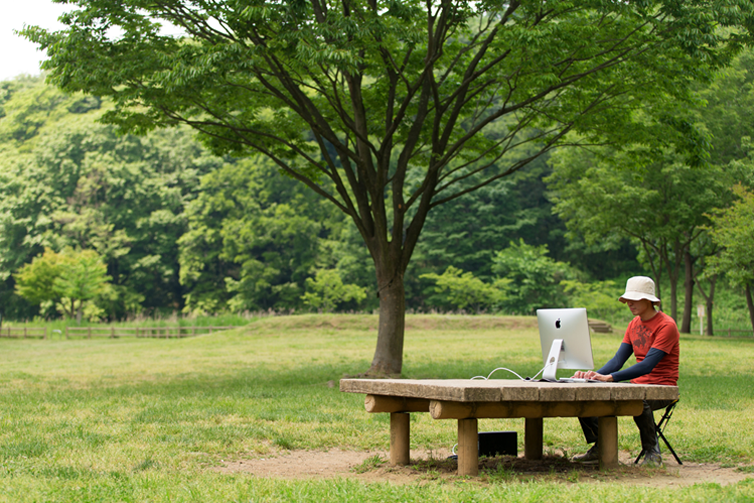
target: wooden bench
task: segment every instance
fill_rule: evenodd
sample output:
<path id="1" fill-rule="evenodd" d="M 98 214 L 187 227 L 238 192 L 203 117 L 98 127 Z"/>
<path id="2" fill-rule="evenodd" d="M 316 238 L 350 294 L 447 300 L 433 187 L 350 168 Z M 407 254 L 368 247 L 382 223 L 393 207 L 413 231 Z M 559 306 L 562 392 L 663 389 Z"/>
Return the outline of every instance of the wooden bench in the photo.
<path id="1" fill-rule="evenodd" d="M 674 386 L 641 385 L 618 383 L 556 383 L 515 380 L 412 380 L 390 379 L 342 379 L 340 383 L 340 391 L 366 394 L 365 409 L 372 413 L 390 413 L 390 462 L 394 465 L 404 465 L 410 462 L 410 413 L 427 412 L 435 419 L 454 419 L 458 421 L 458 475 L 478 475 L 478 418 L 525 418 L 525 459 L 541 459 L 543 450 L 543 417 L 599 417 L 599 464 L 601 469 L 609 469 L 618 467 L 618 437 L 617 416 L 635 416 L 641 413 L 644 400 L 673 400 L 678 398 L 678 388 Z"/>

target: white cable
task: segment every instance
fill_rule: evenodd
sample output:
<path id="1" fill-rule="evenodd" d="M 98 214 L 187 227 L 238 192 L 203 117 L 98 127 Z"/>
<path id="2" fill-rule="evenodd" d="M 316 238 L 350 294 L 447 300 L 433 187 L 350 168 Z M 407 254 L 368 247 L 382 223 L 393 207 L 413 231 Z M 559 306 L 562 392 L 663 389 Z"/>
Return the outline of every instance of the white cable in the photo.
<path id="1" fill-rule="evenodd" d="M 489 379 L 496 371 L 501 370 L 505 370 L 517 376 L 520 380 L 524 380 L 525 379 L 515 372 L 509 369 L 501 367 L 499 367 L 490 372 L 490 373 L 487 377 L 481 376 L 476 376 L 471 378 L 472 380 L 476 379 L 480 379 L 489 380 Z"/>
<path id="2" fill-rule="evenodd" d="M 475 376 L 470 379 L 472 380 L 476 380 L 480 379 L 487 380 L 498 370 L 505 370 L 517 376 L 521 380 L 526 380 L 515 372 L 509 369 L 502 367 L 498 367 L 491 372 L 487 377 L 481 376 Z M 452 455 L 456 456 L 455 449 L 458 445 L 457 443 L 451 448 Z M 544 368 L 543 367 L 531 380 L 535 379 L 539 374 L 543 372 Z"/>
<path id="3" fill-rule="evenodd" d="M 499 370 L 504 370 L 509 372 L 515 375 L 521 380 L 526 380 L 514 371 L 503 367 L 498 367 L 491 372 L 487 377 L 481 376 L 475 376 L 470 379 L 473 380 L 479 380 L 477 379 L 489 380 L 494 373 Z M 545 368 L 542 368 L 535 376 L 531 378 L 531 381 L 535 379 L 543 372 Z"/>

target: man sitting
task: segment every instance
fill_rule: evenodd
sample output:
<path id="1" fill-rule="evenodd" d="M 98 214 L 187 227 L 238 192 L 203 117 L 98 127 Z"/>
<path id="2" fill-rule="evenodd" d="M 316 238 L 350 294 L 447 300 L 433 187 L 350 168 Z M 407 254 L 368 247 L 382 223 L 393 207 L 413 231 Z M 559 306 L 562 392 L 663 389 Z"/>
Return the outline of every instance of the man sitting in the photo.
<path id="1" fill-rule="evenodd" d="M 677 385 L 679 358 L 679 334 L 675 321 L 669 316 L 654 307 L 660 304 L 660 299 L 655 296 L 655 284 L 651 278 L 640 276 L 629 278 L 626 287 L 626 292 L 618 299 L 627 305 L 635 317 L 629 324 L 620 346 L 613 358 L 597 371 L 577 371 L 573 377 L 611 382 L 628 381 L 638 384 Z M 639 430 L 644 458 L 641 464 L 649 466 L 660 466 L 662 462 L 654 418 L 653 411 L 667 407 L 673 401 L 661 400 L 645 400 L 642 414 L 633 418 Z M 573 460 L 585 463 L 598 463 L 597 446 L 598 419 L 594 417 L 579 418 L 587 443 L 595 443 L 585 454 L 574 456 Z M 624 370 L 620 370 L 633 352 L 637 363 Z"/>

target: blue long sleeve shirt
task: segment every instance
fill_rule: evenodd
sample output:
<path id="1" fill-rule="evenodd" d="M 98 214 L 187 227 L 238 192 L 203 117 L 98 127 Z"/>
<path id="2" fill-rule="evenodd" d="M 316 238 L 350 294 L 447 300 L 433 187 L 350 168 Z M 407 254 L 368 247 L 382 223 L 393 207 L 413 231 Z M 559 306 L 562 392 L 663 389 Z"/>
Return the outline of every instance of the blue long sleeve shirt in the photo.
<path id="1" fill-rule="evenodd" d="M 624 370 L 620 370 L 627 360 L 633 353 L 633 349 L 630 344 L 623 342 L 611 360 L 596 372 L 603 375 L 611 375 L 614 382 L 627 381 L 650 373 L 659 362 L 665 357 L 666 353 L 656 348 L 651 348 L 644 359 Z"/>

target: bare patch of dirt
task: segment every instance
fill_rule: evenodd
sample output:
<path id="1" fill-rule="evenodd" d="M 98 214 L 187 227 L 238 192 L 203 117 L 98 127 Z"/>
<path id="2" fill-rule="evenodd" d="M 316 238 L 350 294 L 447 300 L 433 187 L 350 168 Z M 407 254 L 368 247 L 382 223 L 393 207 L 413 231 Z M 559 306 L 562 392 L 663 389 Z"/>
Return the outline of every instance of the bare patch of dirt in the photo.
<path id="1" fill-rule="evenodd" d="M 395 467 L 389 466 L 389 453 L 382 451 L 362 452 L 333 449 L 329 451 L 289 451 L 262 457 L 227 461 L 215 470 L 226 473 L 249 473 L 261 477 L 288 479 L 300 479 L 338 477 L 347 477 L 370 482 L 390 482 L 400 484 L 408 484 L 431 480 L 458 478 L 456 461 L 448 458 L 451 453 L 444 451 L 412 451 L 411 465 Z M 653 487 L 677 487 L 710 482 L 725 485 L 739 482 L 754 475 L 718 465 L 686 462 L 679 466 L 670 455 L 662 468 L 644 468 L 633 465 L 633 458 L 629 452 L 621 452 L 619 456 L 621 467 L 614 471 L 602 472 L 595 466 L 586 466 L 571 462 L 559 452 L 537 461 L 529 461 L 519 457 L 504 456 L 481 459 L 479 483 L 484 483 L 494 480 L 519 481 L 542 480 L 570 483 L 588 483 L 613 482 Z"/>

